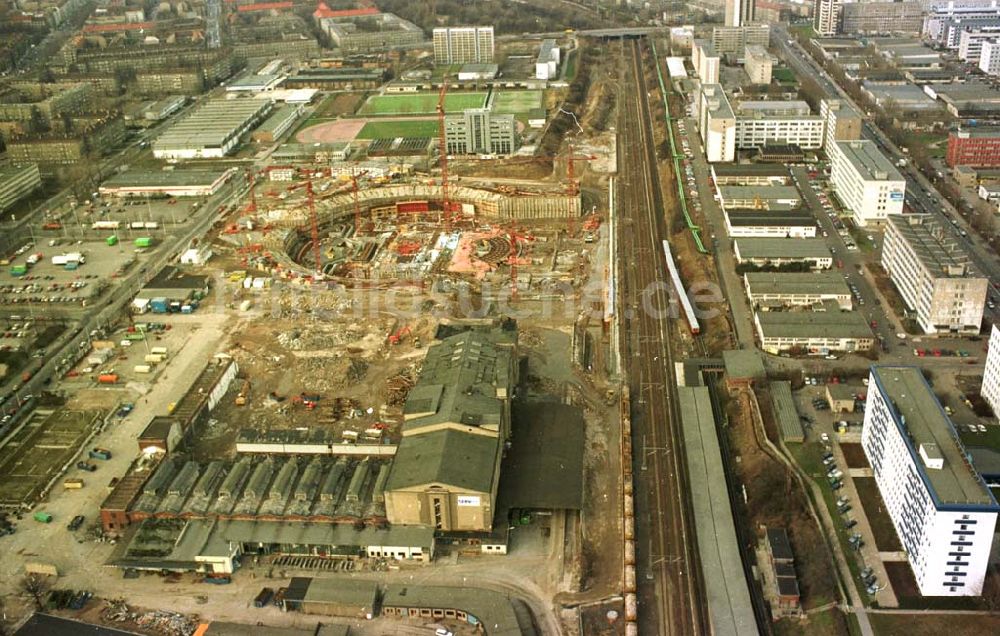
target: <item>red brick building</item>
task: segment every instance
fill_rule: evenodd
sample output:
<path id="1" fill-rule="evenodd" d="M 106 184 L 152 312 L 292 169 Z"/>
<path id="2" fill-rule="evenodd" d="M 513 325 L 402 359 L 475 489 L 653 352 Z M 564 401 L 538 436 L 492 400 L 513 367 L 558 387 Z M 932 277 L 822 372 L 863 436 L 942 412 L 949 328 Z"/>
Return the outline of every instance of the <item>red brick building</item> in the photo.
<path id="1" fill-rule="evenodd" d="M 949 168 L 962 165 L 979 167 L 1000 166 L 1000 127 L 978 127 L 953 131 L 949 134 L 946 159 Z"/>

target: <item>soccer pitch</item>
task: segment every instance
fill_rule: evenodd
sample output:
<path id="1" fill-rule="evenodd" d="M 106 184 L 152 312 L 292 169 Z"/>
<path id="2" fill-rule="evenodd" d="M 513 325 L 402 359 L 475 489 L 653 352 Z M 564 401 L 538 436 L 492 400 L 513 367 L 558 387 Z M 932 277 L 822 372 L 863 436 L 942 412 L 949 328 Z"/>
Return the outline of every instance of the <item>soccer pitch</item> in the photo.
<path id="1" fill-rule="evenodd" d="M 542 107 L 543 92 L 539 90 L 523 90 L 521 91 L 501 91 L 495 96 L 493 111 L 502 114 L 523 114 Z"/>
<path id="2" fill-rule="evenodd" d="M 362 115 L 370 115 L 383 116 L 432 114 L 436 113 L 438 98 L 437 93 L 416 93 L 418 94 L 378 95 L 370 97 L 358 113 Z M 446 95 L 445 104 L 445 112 L 450 113 L 456 113 L 468 108 L 480 108 L 484 106 L 486 94 L 482 92 L 456 93 Z"/>
<path id="3" fill-rule="evenodd" d="M 439 133 L 438 122 L 434 120 L 385 120 L 387 121 L 367 122 L 356 138 L 361 140 L 405 137 L 437 137 Z"/>

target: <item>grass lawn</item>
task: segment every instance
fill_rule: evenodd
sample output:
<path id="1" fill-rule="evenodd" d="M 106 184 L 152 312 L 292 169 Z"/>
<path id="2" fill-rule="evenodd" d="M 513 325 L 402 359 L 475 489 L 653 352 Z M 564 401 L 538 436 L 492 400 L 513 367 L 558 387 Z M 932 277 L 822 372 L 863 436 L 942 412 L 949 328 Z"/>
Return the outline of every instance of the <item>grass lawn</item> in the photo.
<path id="1" fill-rule="evenodd" d="M 912 615 L 880 613 L 876 614 L 868 613 L 869 621 L 877 635 L 904 634 L 908 636 L 939 636 L 944 633 L 953 636 L 969 636 L 1000 633 L 1000 616 L 981 615 L 963 615 L 959 614 L 937 615 L 932 614 L 922 615 L 916 618 Z"/>
<path id="2" fill-rule="evenodd" d="M 879 550 L 889 552 L 900 551 L 902 547 L 890 518 L 884 507 L 874 478 L 855 478 L 854 482 L 875 538 L 876 546 Z"/>
<path id="3" fill-rule="evenodd" d="M 571 50 L 567 56 L 565 74 L 565 78 L 566 82 L 572 82 L 575 77 L 577 69 L 578 49 Z"/>
<path id="4" fill-rule="evenodd" d="M 793 84 L 797 82 L 794 72 L 790 69 L 786 68 L 780 68 L 772 70 L 772 77 L 780 83 Z"/>
<path id="5" fill-rule="evenodd" d="M 959 436 L 965 446 L 984 447 L 1000 451 L 1000 426 L 989 424 L 986 427 L 986 433 L 981 433 L 977 432 L 973 433 L 969 432 L 964 426 L 959 429 Z"/>
<path id="6" fill-rule="evenodd" d="M 853 615 L 846 615 L 837 607 L 813 614 L 805 620 L 794 618 L 785 618 L 778 621 L 774 624 L 774 632 L 776 636 L 806 635 L 811 636 L 847 636 L 861 631 L 852 629 L 856 623 L 856 619 Z"/>
<path id="7" fill-rule="evenodd" d="M 360 139 L 372 139 L 406 137 L 434 137 L 438 135 L 438 122 L 434 120 L 385 120 L 387 121 L 368 122 L 356 137 Z"/>
<path id="8" fill-rule="evenodd" d="M 418 93 L 417 94 L 377 95 L 370 98 L 358 112 L 362 115 L 410 115 L 435 114 L 438 101 L 438 93 Z M 446 95 L 445 104 L 445 110 L 449 113 L 459 112 L 467 108 L 480 108 L 485 104 L 486 93 L 480 92 L 454 93 Z"/>
<path id="9" fill-rule="evenodd" d="M 494 112 L 502 114 L 517 114 L 524 113 L 542 107 L 543 91 L 537 90 L 525 90 L 523 91 L 502 91 L 497 94 L 494 103 Z"/>

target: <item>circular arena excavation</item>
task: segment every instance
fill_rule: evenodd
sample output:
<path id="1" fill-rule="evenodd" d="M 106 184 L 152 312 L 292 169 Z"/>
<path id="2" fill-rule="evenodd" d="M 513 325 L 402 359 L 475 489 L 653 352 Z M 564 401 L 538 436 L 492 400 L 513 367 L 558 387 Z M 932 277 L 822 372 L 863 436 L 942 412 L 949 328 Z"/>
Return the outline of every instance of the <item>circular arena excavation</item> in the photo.
<path id="1" fill-rule="evenodd" d="M 285 266 L 304 275 L 319 273 L 329 279 L 385 281 L 420 280 L 431 274 L 469 274 L 479 278 L 516 258 L 522 247 L 523 238 L 513 227 L 520 222 L 569 220 L 579 218 L 581 211 L 580 196 L 552 186 L 527 188 L 502 185 L 487 189 L 455 184 L 448 189 L 449 210 L 445 211 L 443 187 L 437 184 L 415 183 L 383 185 L 354 190 L 350 182 L 341 182 L 333 187 L 324 184 L 314 189 L 312 204 L 316 214 L 314 222 L 308 202 L 282 210 L 283 226 L 288 228 L 282 237 Z"/>

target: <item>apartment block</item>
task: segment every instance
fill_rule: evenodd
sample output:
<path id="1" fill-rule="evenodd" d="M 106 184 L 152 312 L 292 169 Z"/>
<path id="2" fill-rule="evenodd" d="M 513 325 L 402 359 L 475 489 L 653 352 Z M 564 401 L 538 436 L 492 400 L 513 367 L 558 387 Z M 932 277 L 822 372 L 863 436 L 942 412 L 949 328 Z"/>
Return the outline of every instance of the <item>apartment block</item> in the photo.
<path id="1" fill-rule="evenodd" d="M 695 39 L 692 49 L 692 66 L 701 81 L 702 85 L 709 84 L 718 84 L 721 61 L 719 55 L 716 51 L 711 43 L 705 40 Z"/>
<path id="2" fill-rule="evenodd" d="M 884 238 L 881 263 L 910 309 L 914 312 L 918 323 L 926 334 L 947 333 L 979 334 L 989 284 L 987 279 L 974 272 L 964 247 L 959 244 L 950 228 L 943 227 L 937 219 L 927 213 L 889 216 Z"/>
<path id="3" fill-rule="evenodd" d="M 755 25 L 731 26 L 714 27 L 712 31 L 712 44 L 716 52 L 721 56 L 729 55 L 741 60 L 744 56 L 746 47 L 754 45 L 767 47 L 770 37 L 770 27 L 764 23 Z"/>
<path id="4" fill-rule="evenodd" d="M 468 27 L 457 27 L 435 28 L 433 32 L 433 47 L 436 64 L 492 63 L 494 59 L 494 32 L 492 26 L 472 26 Z"/>
<path id="5" fill-rule="evenodd" d="M 835 36 L 839 32 L 840 16 L 842 5 L 842 0 L 815 0 L 813 16 L 813 27 L 817 34 L 822 37 L 830 37 Z"/>
<path id="6" fill-rule="evenodd" d="M 981 55 L 983 45 L 988 42 L 995 42 L 1000 36 L 1000 23 L 997 24 L 984 26 L 970 30 L 962 31 L 959 37 L 958 57 L 963 61 L 972 64 L 978 65 Z"/>
<path id="7" fill-rule="evenodd" d="M 990 406 L 995 416 L 1000 416 L 1000 329 L 995 325 L 992 325 L 987 358 L 981 386 L 981 396 Z"/>
<path id="8" fill-rule="evenodd" d="M 978 64 L 979 69 L 985 73 L 992 76 L 1000 75 L 1000 40 L 988 41 L 983 43 Z"/>
<path id="9" fill-rule="evenodd" d="M 820 103 L 820 115 L 825 124 L 825 132 L 824 147 L 829 148 L 835 141 L 847 141 L 860 139 L 864 121 L 862 115 L 849 104 L 838 99 L 823 99 Z"/>
<path id="10" fill-rule="evenodd" d="M 28 196 L 35 190 L 41 186 L 40 172 L 36 163 L 17 166 L 11 166 L 0 168 L 0 212 L 4 212 L 11 208 L 20 200 Z"/>
<path id="11" fill-rule="evenodd" d="M 381 13 L 376 10 L 362 9 L 349 11 L 347 15 L 340 13 L 318 18 L 319 26 L 345 54 L 354 54 L 387 51 L 395 47 L 408 46 L 425 42 L 423 31 L 414 24 L 391 13 Z"/>
<path id="12" fill-rule="evenodd" d="M 964 127 L 949 133 L 946 157 L 946 161 L 949 167 L 962 166 L 985 167 L 1000 166 L 1000 127 L 990 126 Z"/>
<path id="13" fill-rule="evenodd" d="M 445 135 L 448 154 L 509 155 L 516 151 L 518 146 L 515 121 L 513 115 L 501 115 L 492 113 L 489 108 L 465 109 L 461 116 L 448 116 L 445 121 Z"/>
<path id="14" fill-rule="evenodd" d="M 839 34 L 875 34 L 906 33 L 919 34 L 923 29 L 924 9 L 922 2 L 908 0 L 900 2 L 844 2 L 840 7 Z"/>
<path id="15" fill-rule="evenodd" d="M 883 502 L 897 533 L 921 594 L 925 596 L 977 596 L 981 594 L 989 559 L 999 506 L 979 474 L 969 462 L 967 452 L 950 421 L 919 368 L 898 366 L 872 366 L 862 436 L 862 446 L 872 468 Z"/>
<path id="16" fill-rule="evenodd" d="M 772 116 L 757 114 L 749 116 L 739 115 L 736 120 L 736 147 L 742 149 L 776 145 L 796 145 L 803 149 L 817 149 L 823 146 L 824 134 L 824 123 L 821 117 L 809 115 L 803 116 Z"/>
<path id="17" fill-rule="evenodd" d="M 721 85 L 717 84 L 702 84 L 699 96 L 698 118 L 700 134 L 708 162 L 731 162 L 735 159 L 736 141 L 736 117 Z"/>
<path id="18" fill-rule="evenodd" d="M 866 140 L 838 141 L 828 148 L 831 165 L 831 183 L 838 198 L 844 206 L 853 213 L 854 222 L 861 227 L 884 224 L 890 214 L 902 214 L 905 191 L 905 180 L 895 167 L 878 149 L 874 142 Z"/>
<path id="19" fill-rule="evenodd" d="M 773 64 L 773 59 L 764 46 L 757 45 L 746 46 L 745 54 L 744 68 L 748 75 L 752 84 L 766 85 L 771 84 Z"/>

